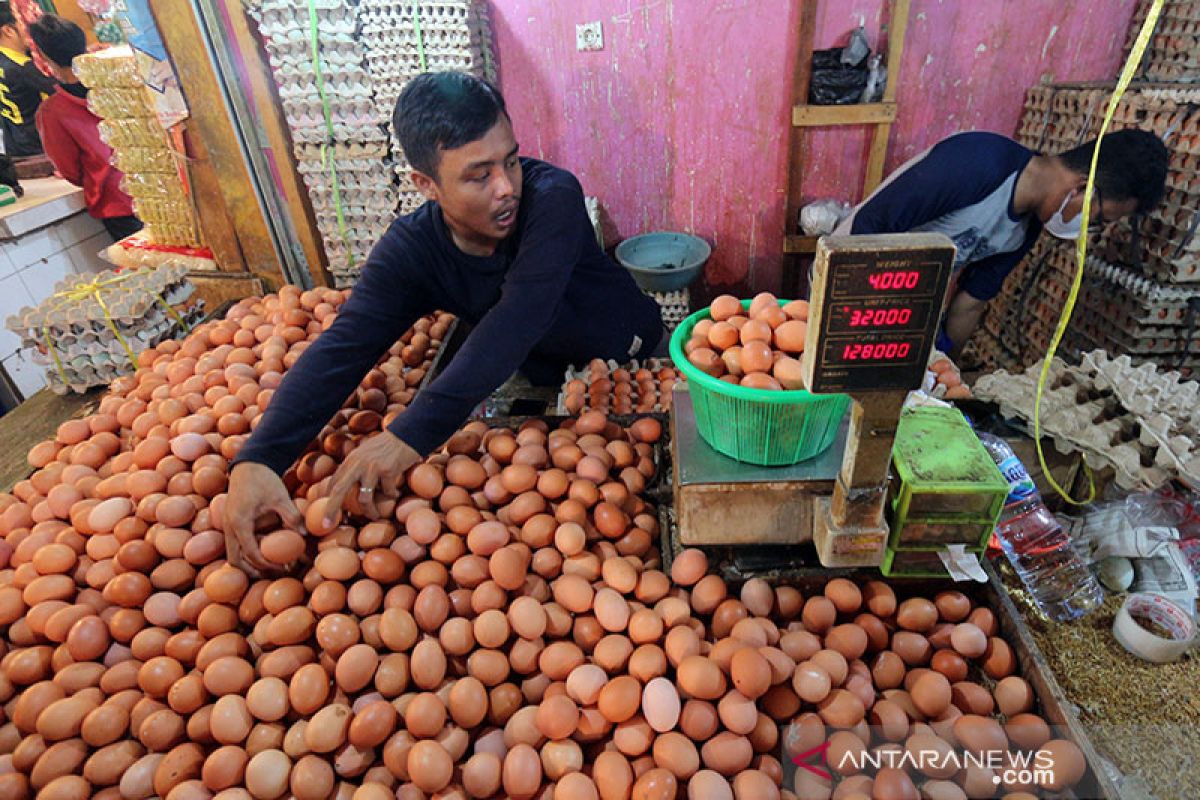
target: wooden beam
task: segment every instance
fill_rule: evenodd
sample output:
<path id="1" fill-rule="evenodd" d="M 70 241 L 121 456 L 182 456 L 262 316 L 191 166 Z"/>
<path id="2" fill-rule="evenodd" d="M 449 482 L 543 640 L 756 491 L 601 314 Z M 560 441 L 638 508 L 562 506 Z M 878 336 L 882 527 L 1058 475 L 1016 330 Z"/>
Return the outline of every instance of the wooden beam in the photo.
<path id="1" fill-rule="evenodd" d="M 799 127 L 809 127 L 889 123 L 895 120 L 896 112 L 896 102 L 880 102 L 843 105 L 800 105 L 793 108 L 793 125 Z"/>
<path id="2" fill-rule="evenodd" d="M 818 0 L 796 0 L 800 3 L 798 43 L 793 70 L 792 106 L 807 104 L 810 85 Z M 803 166 L 807 156 L 805 134 L 791 126 L 788 131 L 789 147 L 784 224 L 784 234 L 786 238 L 797 230 L 798 217 L 803 198 Z M 780 290 L 784 296 L 801 296 L 800 273 L 796 257 L 785 257 L 783 261 Z M 785 254 L 790 252 L 785 241 Z"/>
<path id="3" fill-rule="evenodd" d="M 170 55 L 191 115 L 188 126 L 204 143 L 219 192 L 224 200 L 224 209 L 214 209 L 202 202 L 197 203 L 200 215 L 225 214 L 232 226 L 246 269 L 276 285 L 283 283 L 283 275 L 276 250 L 238 143 L 238 138 L 224 103 L 220 101 L 221 89 L 203 41 L 201 30 L 190 3 L 185 0 L 150 0 L 150 6 L 164 43 Z M 206 231 L 220 223 L 201 223 Z"/>
<path id="4" fill-rule="evenodd" d="M 277 87 L 266 55 L 241 2 L 216 1 L 223 11 L 233 37 L 228 46 L 234 57 L 240 61 L 243 68 L 241 77 L 249 99 L 256 114 L 256 123 L 263 140 L 259 145 L 272 164 L 278 190 L 288 209 L 291 225 L 315 285 L 333 286 L 333 281 L 327 269 L 328 263 L 321 236 L 312 207 L 308 189 L 297 168 L 290 133 L 277 92 Z"/>
<path id="5" fill-rule="evenodd" d="M 794 235 L 786 235 L 784 245 L 784 254 L 811 254 L 815 252 L 818 236 Z"/>
<path id="6" fill-rule="evenodd" d="M 903 53 L 910 6 L 910 0 L 895 0 L 889 21 L 888 34 L 887 75 L 883 98 L 884 103 L 894 103 L 898 85 Z M 885 160 L 890 137 L 890 123 L 880 123 L 873 133 L 864 180 L 863 198 L 869 196 L 882 181 Z"/>

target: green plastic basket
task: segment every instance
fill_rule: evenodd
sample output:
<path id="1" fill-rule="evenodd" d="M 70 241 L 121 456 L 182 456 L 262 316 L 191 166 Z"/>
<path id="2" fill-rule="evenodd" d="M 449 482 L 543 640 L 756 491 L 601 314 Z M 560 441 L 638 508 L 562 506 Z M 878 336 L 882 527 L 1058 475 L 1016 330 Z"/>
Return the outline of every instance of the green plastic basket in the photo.
<path id="1" fill-rule="evenodd" d="M 849 395 L 840 394 L 819 395 L 803 390 L 774 391 L 737 386 L 713 377 L 695 367 L 684 354 L 684 346 L 697 322 L 710 318 L 710 310 L 705 308 L 688 316 L 675 330 L 670 341 L 670 356 L 686 377 L 696 419 L 698 433 L 715 450 L 738 461 L 765 466 L 786 466 L 814 457 L 831 447 L 850 402 Z M 748 309 L 751 301 L 742 300 L 743 309 Z M 780 301 L 781 307 L 790 301 Z"/>

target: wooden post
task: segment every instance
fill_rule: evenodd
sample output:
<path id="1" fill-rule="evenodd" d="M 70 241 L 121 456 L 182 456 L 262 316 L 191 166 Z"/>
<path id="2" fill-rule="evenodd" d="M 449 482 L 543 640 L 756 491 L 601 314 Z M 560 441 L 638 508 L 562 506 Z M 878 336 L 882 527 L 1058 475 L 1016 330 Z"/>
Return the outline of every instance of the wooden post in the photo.
<path id="1" fill-rule="evenodd" d="M 817 0 L 798 0 L 800 4 L 799 43 L 793 68 L 792 108 L 806 104 L 810 86 L 816 22 Z M 796 231 L 797 220 L 803 197 L 802 186 L 803 170 L 806 154 L 806 137 L 804 132 L 789 124 L 789 160 L 784 222 L 784 239 Z M 785 252 L 780 287 L 784 296 L 800 296 L 798 257 Z"/>
<path id="2" fill-rule="evenodd" d="M 887 78 L 883 98 L 883 104 L 894 103 L 898 83 L 909 12 L 910 0 L 895 0 L 889 22 L 887 65 Z M 890 135 L 891 122 L 883 122 L 875 126 L 865 174 L 863 195 L 864 199 L 879 185 L 882 179 L 885 159 Z"/>
<path id="3" fill-rule="evenodd" d="M 284 280 L 278 256 L 237 140 L 237 136 L 221 96 L 221 90 L 203 42 L 202 34 L 191 5 L 183 0 L 150 0 L 151 10 L 176 72 L 191 115 L 187 130 L 202 139 L 208 155 L 207 161 L 196 162 L 192 184 L 197 187 L 196 203 L 204 232 L 231 230 L 241 254 L 241 267 L 277 286 Z M 230 252 L 225 242 L 209 241 L 210 246 Z M 202 174 L 211 168 L 211 180 Z M 220 221 L 219 216 L 227 216 L 228 224 Z M 224 201 L 218 205 L 214 193 Z"/>
<path id="4" fill-rule="evenodd" d="M 897 423 L 907 392 L 901 391 L 869 393 L 855 396 L 853 404 L 845 454 L 832 499 L 832 518 L 839 527 L 876 527 L 882 523 L 884 502 Z"/>
<path id="5" fill-rule="evenodd" d="M 289 129 L 278 96 L 277 87 L 265 54 L 240 1 L 213 0 L 223 11 L 233 38 L 227 45 L 244 69 L 242 74 L 248 99 L 256 114 L 256 125 L 263 140 L 259 144 L 272 164 L 280 195 L 286 204 L 292 228 L 315 285 L 333 286 L 333 281 L 327 269 L 328 263 L 321 236 L 309 197 L 309 191 L 296 166 Z"/>

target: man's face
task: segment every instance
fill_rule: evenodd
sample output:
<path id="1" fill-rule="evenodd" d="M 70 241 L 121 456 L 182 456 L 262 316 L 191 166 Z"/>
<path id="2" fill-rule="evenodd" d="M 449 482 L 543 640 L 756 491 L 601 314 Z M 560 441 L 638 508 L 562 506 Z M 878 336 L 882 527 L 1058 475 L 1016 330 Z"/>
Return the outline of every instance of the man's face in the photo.
<path id="1" fill-rule="evenodd" d="M 23 53 L 28 53 L 29 49 L 27 44 L 21 36 L 15 24 L 0 25 L 0 44 Z"/>
<path id="2" fill-rule="evenodd" d="M 1104 197 L 1100 191 L 1094 188 L 1089 218 L 1089 227 L 1096 228 L 1117 221 L 1133 214 L 1137 208 L 1137 199 L 1118 200 Z M 1063 222 L 1071 222 L 1082 212 L 1086 179 L 1080 178 L 1079 182 L 1073 187 L 1057 194 L 1050 196 L 1040 209 L 1038 215 L 1043 223 L 1047 221 L 1062 207 Z M 1066 206 L 1062 205 L 1066 199 Z"/>
<path id="3" fill-rule="evenodd" d="M 522 184 L 522 170 L 517 154 L 518 148 L 509 119 L 503 113 L 492 128 L 481 138 L 455 149 L 442 150 L 436 179 L 415 171 L 413 177 L 418 187 L 428 198 L 439 202 L 445 219 L 460 244 L 491 253 L 498 243 L 510 235 L 515 228 Z"/>

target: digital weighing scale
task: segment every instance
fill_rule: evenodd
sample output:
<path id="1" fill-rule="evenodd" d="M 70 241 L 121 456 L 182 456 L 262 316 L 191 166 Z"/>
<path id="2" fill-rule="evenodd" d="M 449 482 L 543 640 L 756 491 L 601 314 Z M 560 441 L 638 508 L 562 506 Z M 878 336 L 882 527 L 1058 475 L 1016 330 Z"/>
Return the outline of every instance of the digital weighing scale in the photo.
<path id="1" fill-rule="evenodd" d="M 697 433 L 690 397 L 681 391 L 673 395 L 671 444 L 678 539 L 683 546 L 789 544 L 813 541 L 823 566 L 879 566 L 889 531 L 884 514 L 892 446 L 903 402 L 909 391 L 920 387 L 937 334 L 956 249 L 941 233 L 824 237 L 818 243 L 811 282 L 807 344 L 802 360 L 806 380 L 813 393 L 848 393 L 854 402 L 833 445 L 817 457 L 786 467 L 762 467 L 739 462 L 714 451 Z"/>

